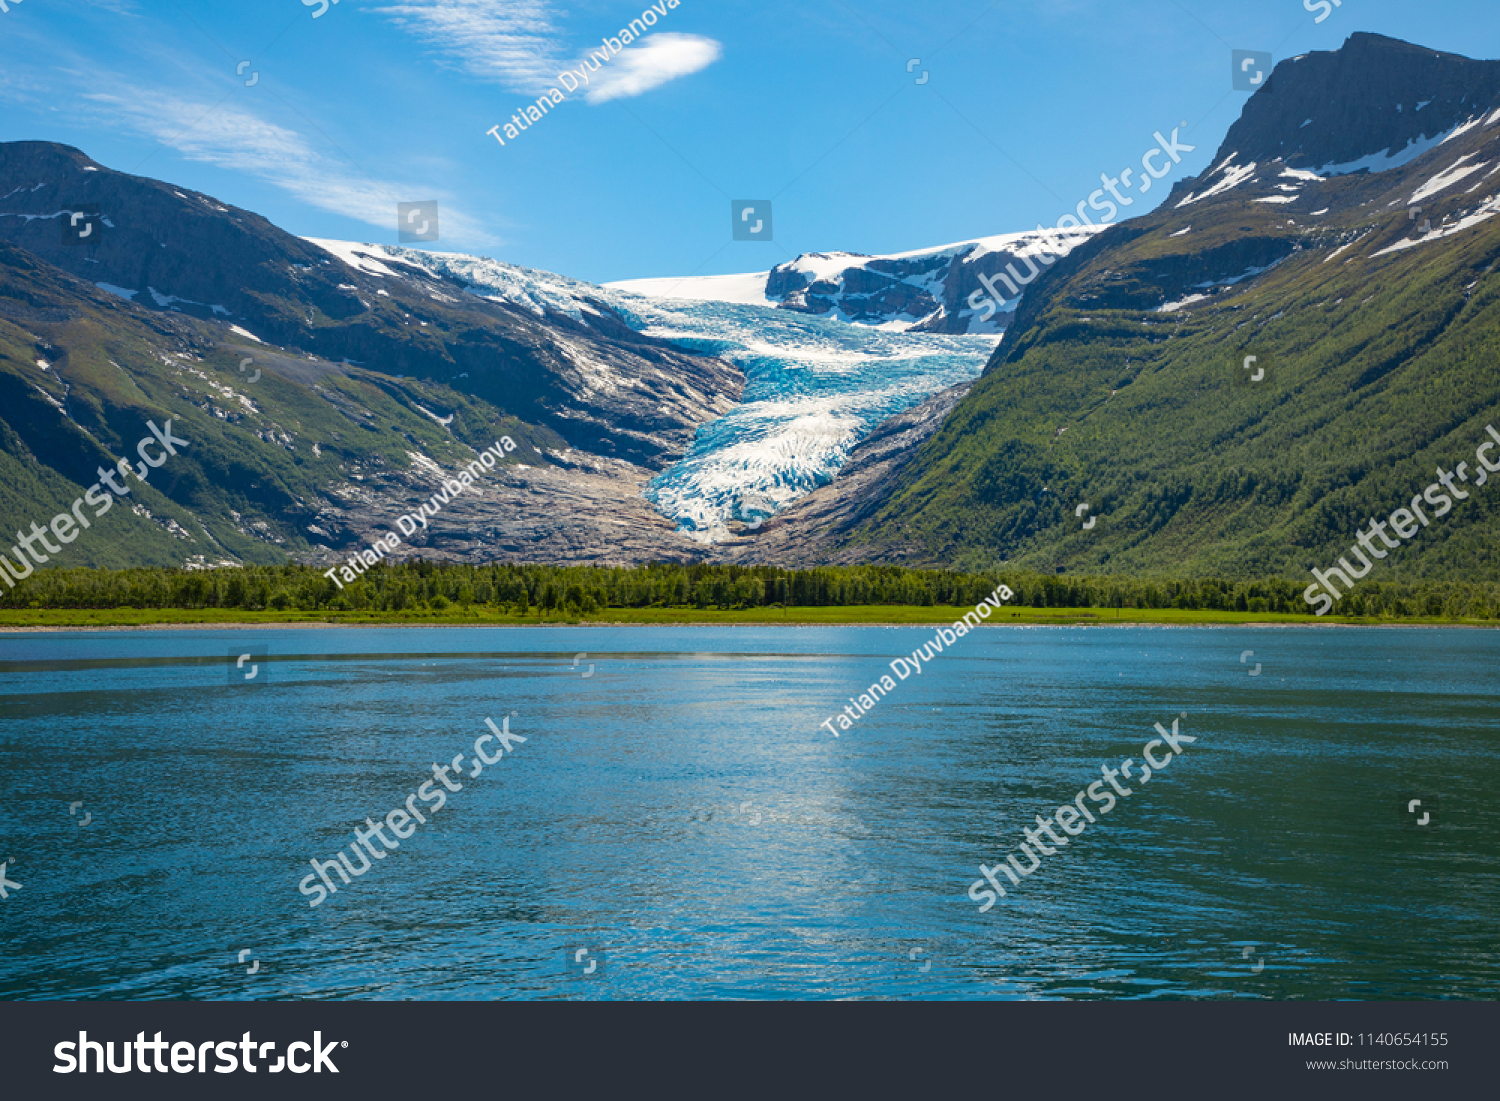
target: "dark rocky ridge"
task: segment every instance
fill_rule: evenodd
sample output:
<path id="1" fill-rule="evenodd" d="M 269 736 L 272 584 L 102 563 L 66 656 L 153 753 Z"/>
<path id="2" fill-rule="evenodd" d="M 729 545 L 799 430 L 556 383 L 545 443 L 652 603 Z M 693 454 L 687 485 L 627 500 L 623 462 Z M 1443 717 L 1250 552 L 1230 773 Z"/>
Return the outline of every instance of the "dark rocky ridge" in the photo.
<path id="1" fill-rule="evenodd" d="M 955 334 L 1004 331 L 1016 308 L 1015 298 L 992 311 L 983 309 L 983 300 L 991 297 L 980 276 L 993 279 L 1011 268 L 1023 289 L 1036 261 L 1023 258 L 1019 252 L 1032 242 L 1028 239 L 987 251 L 981 241 L 970 242 L 906 256 L 871 257 L 852 253 L 808 253 L 772 269 L 767 278 L 766 297 L 779 301 L 779 308 L 820 316 L 842 315 L 854 323 L 876 325 L 905 319 L 910 331 Z M 813 261 L 841 260 L 847 257 L 848 263 L 834 274 L 817 277 L 798 266 Z M 981 297 L 981 311 L 972 309 L 968 299 L 977 292 Z M 1068 238 L 1078 245 L 1078 235 Z"/>
<path id="2" fill-rule="evenodd" d="M 1471 59 L 1360 31 L 1351 35 L 1337 52 L 1319 51 L 1277 63 L 1269 87 L 1253 95 L 1225 138 L 1215 163 L 1233 151 L 1243 163 L 1282 159 L 1289 167 L 1309 170 L 1333 164 L 1346 164 L 1385 150 L 1398 151 L 1425 136 L 1432 137 L 1500 104 L 1500 62 Z"/>

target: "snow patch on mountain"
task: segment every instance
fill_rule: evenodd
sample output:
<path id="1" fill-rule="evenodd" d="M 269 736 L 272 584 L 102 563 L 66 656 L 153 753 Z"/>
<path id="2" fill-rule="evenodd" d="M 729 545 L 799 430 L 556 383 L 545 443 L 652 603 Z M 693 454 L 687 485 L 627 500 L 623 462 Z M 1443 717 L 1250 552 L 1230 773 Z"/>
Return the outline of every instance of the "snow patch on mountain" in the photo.
<path id="1" fill-rule="evenodd" d="M 1373 258 L 1432 243 L 1464 231 L 1489 219 L 1500 213 L 1500 196 L 1495 196 L 1482 205 L 1478 209 L 1459 218 L 1450 225 L 1441 225 L 1418 237 L 1404 239 L 1391 246 L 1380 250 L 1372 254 Z"/>
<path id="2" fill-rule="evenodd" d="M 468 294 L 518 307 L 540 318 L 551 312 L 564 315 L 584 323 L 601 315 L 597 303 L 604 297 L 599 286 L 552 273 L 473 255 L 433 252 L 397 246 L 360 244 L 311 238 L 305 238 L 358 270 L 379 277 L 400 278 L 416 273 L 462 285 Z"/>
<path id="3" fill-rule="evenodd" d="M 996 235 L 892 254 L 870 255 L 838 251 L 807 253 L 765 272 L 718 276 L 638 279 L 609 283 L 608 287 L 661 299 L 764 305 L 888 331 L 926 331 L 998 335 L 1014 312 L 1012 307 L 1000 311 L 969 305 L 973 293 L 989 298 L 979 282 L 980 275 L 995 276 L 1009 265 L 1045 254 L 1067 253 L 1106 227 L 1084 226 L 1067 230 L 1033 231 Z"/>
<path id="4" fill-rule="evenodd" d="M 1491 163 L 1487 161 L 1472 165 L 1465 164 L 1479 154 L 1470 154 L 1462 157 L 1447 168 L 1423 184 L 1409 199 L 1407 205 L 1417 204 L 1457 183 L 1463 179 L 1487 167 Z"/>
<path id="5" fill-rule="evenodd" d="M 778 303 L 766 296 L 766 285 L 770 272 L 674 278 L 651 278 L 611 282 L 607 287 L 648 297 L 692 301 L 715 301 L 739 304 L 774 306 Z"/>
<path id="6" fill-rule="evenodd" d="M 334 255 L 348 266 L 363 273 L 379 277 L 397 277 L 396 273 L 376 259 L 379 254 L 386 251 L 385 246 L 369 245 L 308 237 L 304 239 Z"/>
<path id="7" fill-rule="evenodd" d="M 1232 154 L 1211 172 L 1207 179 L 1212 179 L 1215 174 L 1221 177 L 1218 181 L 1201 193 L 1192 193 L 1176 204 L 1176 210 L 1215 195 L 1223 193 L 1236 187 L 1253 177 L 1257 166 L 1255 162 L 1242 166 L 1233 165 L 1237 155 Z"/>
<path id="8" fill-rule="evenodd" d="M 1405 166 L 1431 150 L 1459 137 L 1485 121 L 1482 115 L 1477 116 L 1430 137 L 1425 135 L 1410 141 L 1400 149 L 1388 148 L 1342 164 L 1329 164 L 1313 170 L 1320 176 L 1334 176 L 1347 175 L 1364 170 L 1377 173 Z"/>

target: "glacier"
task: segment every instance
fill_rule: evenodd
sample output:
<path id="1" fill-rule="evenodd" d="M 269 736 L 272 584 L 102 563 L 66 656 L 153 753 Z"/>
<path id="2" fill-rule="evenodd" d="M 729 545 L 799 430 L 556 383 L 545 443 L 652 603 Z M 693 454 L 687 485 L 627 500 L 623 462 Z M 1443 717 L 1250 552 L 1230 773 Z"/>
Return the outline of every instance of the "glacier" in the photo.
<path id="1" fill-rule="evenodd" d="M 587 324 L 606 304 L 637 332 L 734 363 L 747 377 L 742 402 L 725 415 L 700 427 L 687 454 L 649 482 L 644 496 L 691 539 L 712 544 L 753 528 L 806 494 L 832 480 L 855 447 L 882 421 L 949 387 L 978 377 L 1002 336 L 995 334 L 950 334 L 897 331 L 744 302 L 657 298 L 477 256 L 308 238 L 349 265 L 381 277 L 400 278 L 403 264 L 462 282 L 470 293 L 545 317 L 551 311 Z"/>
<path id="2" fill-rule="evenodd" d="M 645 496 L 691 538 L 710 544 L 757 525 L 806 494 L 831 481 L 855 447 L 882 421 L 953 385 L 977 378 L 999 341 L 999 336 L 895 332 L 761 306 L 738 303 L 653 299 L 614 290 L 609 304 L 642 333 L 731 361 L 744 372 L 748 383 L 741 403 L 724 416 L 701 427 L 688 454 L 649 483 Z"/>

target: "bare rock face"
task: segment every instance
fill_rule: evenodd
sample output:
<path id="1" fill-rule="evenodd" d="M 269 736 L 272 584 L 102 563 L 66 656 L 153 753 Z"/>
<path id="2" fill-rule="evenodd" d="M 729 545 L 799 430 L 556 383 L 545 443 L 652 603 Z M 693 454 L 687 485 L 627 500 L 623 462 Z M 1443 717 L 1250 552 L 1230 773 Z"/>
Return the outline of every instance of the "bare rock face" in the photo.
<path id="1" fill-rule="evenodd" d="M 837 316 L 858 324 L 878 325 L 903 321 L 910 331 L 955 334 L 1004 331 L 1014 314 L 1021 290 L 1057 257 L 1086 243 L 1101 227 L 1087 227 L 1047 233 L 1040 226 L 1036 231 L 979 239 L 906 255 L 874 257 L 842 252 L 805 254 L 775 268 L 767 276 L 766 295 L 782 308 L 820 316 Z M 983 281 L 999 289 L 1001 297 L 997 300 Z"/>
<path id="2" fill-rule="evenodd" d="M 1253 95 L 1225 138 L 1221 153 L 1236 152 L 1241 164 L 1282 160 L 1289 168 L 1314 171 L 1336 165 L 1346 165 L 1382 151 L 1400 151 L 1417 142 L 1449 130 L 1500 100 L 1500 62 L 1470 59 L 1370 33 L 1357 32 L 1336 52 L 1316 52 L 1279 62 L 1266 93 Z"/>
<path id="3" fill-rule="evenodd" d="M 463 562 L 502 562 L 589 565 L 626 565 L 651 561 L 688 563 L 706 560 L 710 549 L 681 535 L 641 495 L 653 472 L 623 461 L 568 451 L 549 455 L 558 465 L 500 466 L 467 492 L 442 505 L 433 498 L 443 490 L 441 475 L 413 469 L 373 487 L 351 482 L 335 488 L 313 524 L 342 549 L 321 548 L 304 560 L 320 565 L 334 565 L 392 532 L 402 535 L 402 544 L 391 557 Z M 421 504 L 440 505 L 439 515 L 420 525 Z"/>

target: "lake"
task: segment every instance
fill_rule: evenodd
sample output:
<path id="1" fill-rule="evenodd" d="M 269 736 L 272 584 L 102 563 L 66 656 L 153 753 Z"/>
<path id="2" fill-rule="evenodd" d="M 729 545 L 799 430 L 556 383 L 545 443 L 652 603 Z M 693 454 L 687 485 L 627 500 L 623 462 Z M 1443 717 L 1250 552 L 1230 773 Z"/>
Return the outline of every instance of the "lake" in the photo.
<path id="1" fill-rule="evenodd" d="M 0 905 L 0 998 L 23 999 L 1495 998 L 1500 995 L 1499 632 L 1461 629 L 994 627 L 957 640 L 835 738 L 822 724 L 934 632 L 917 627 L 381 628 L 134 631 L 0 635 L 0 857 L 10 889 Z M 969 886 L 1025 840 L 1022 834 L 1176 720 L 1196 742 L 1126 799 L 981 913 Z M 367 870 L 313 905 L 298 883 L 413 794 L 458 753 L 464 773 L 423 823 Z M 512 735 L 509 753 L 470 777 L 487 718 Z"/>

